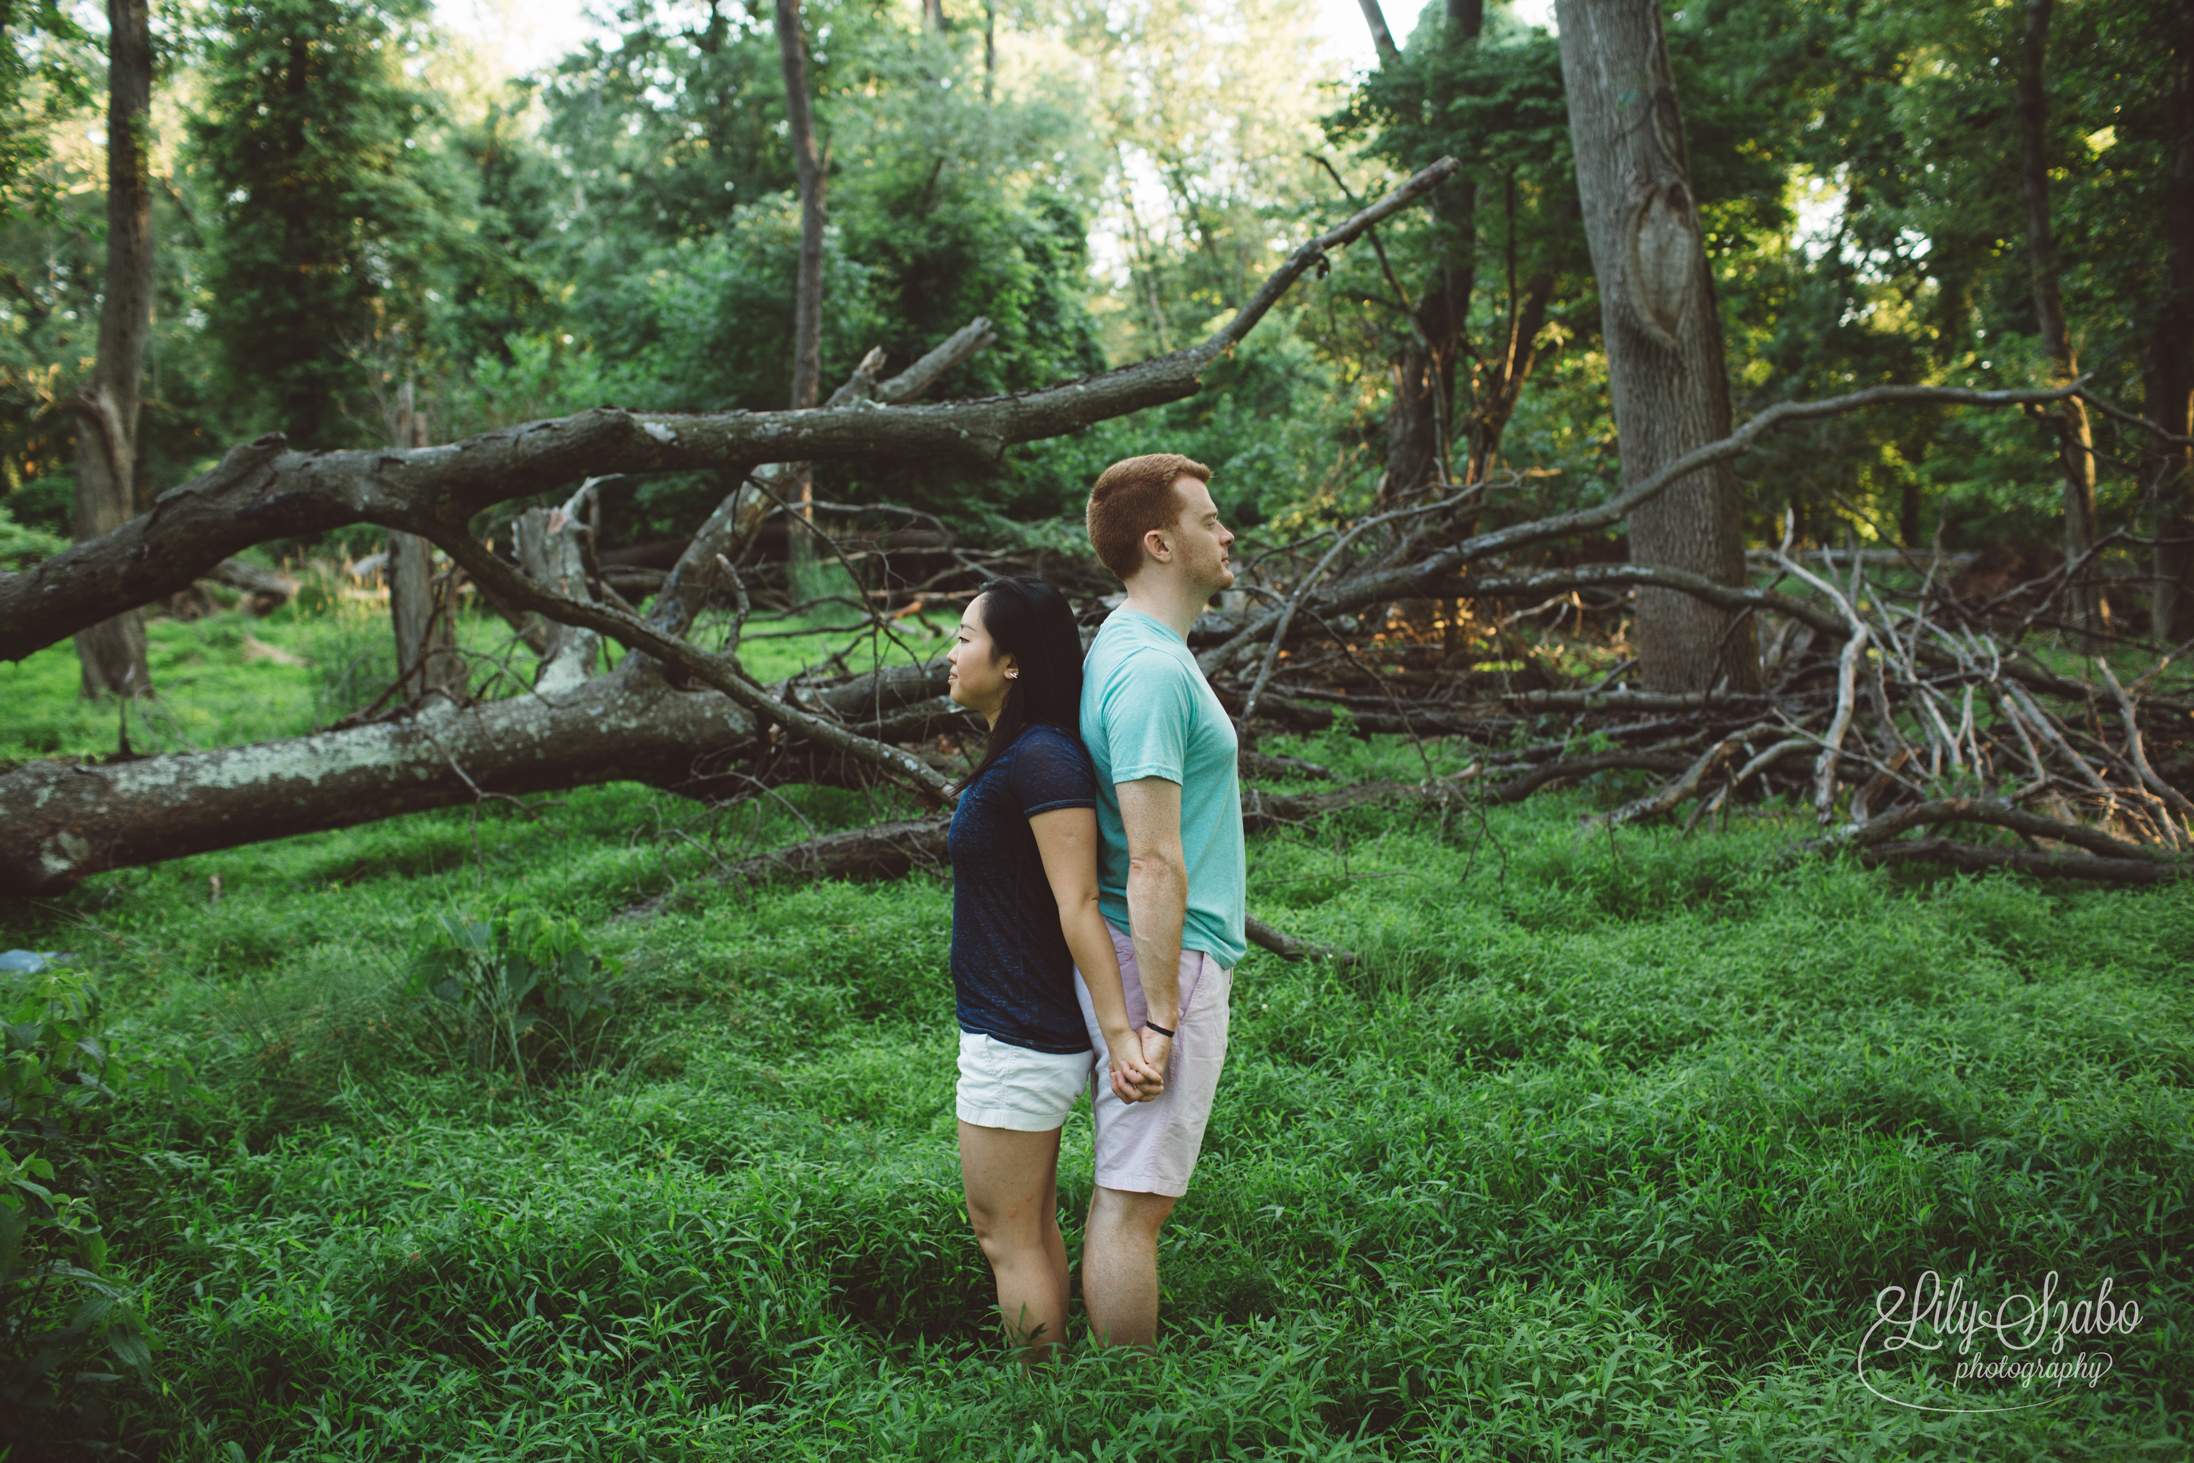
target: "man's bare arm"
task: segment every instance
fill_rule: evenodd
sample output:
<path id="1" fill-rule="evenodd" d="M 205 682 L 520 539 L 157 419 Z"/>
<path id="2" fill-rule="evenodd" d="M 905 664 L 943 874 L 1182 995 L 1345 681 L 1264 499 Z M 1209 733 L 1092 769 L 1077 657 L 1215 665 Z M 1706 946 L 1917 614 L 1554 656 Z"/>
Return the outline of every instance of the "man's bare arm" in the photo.
<path id="1" fill-rule="evenodd" d="M 1129 860 L 1126 896 L 1133 944 L 1150 1021 L 1177 1030 L 1179 1015 L 1178 973 L 1188 885 L 1181 829 L 1181 786 L 1169 780 L 1153 777 L 1117 784 Z M 1145 1051 L 1163 1071 L 1170 1044 L 1154 1053 L 1150 1041 L 1166 1041 L 1152 1033 L 1145 1041 Z"/>

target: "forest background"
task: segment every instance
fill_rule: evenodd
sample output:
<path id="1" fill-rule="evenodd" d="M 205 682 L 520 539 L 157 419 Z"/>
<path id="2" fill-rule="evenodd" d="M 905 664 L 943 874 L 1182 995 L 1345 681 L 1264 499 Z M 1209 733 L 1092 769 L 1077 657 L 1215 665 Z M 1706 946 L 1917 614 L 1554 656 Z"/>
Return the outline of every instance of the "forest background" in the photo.
<path id="1" fill-rule="evenodd" d="M 152 160 L 158 286 L 137 483 L 145 501 L 266 429 L 308 448 L 382 443 L 396 383 L 413 381 L 436 440 L 609 402 L 637 409 L 771 408 L 788 401 L 797 207 L 769 16 L 727 7 L 626 9 L 554 66 L 510 80 L 423 8 L 284 4 L 160 10 Z M 948 16 L 943 31 L 888 6 L 812 7 L 817 126 L 832 156 L 822 378 L 839 382 L 873 345 L 903 363 L 980 312 L 1000 337 L 944 388 L 952 396 L 1030 387 L 1182 345 L 1244 296 L 1311 221 L 1450 151 L 1476 185 L 1465 367 L 1454 381 L 1458 424 L 1491 398 L 1515 319 L 1537 325 L 1498 462 L 1531 474 L 1527 515 L 1604 497 L 1616 473 L 1596 296 L 1577 210 L 1554 38 L 1493 5 L 1474 48 L 1439 46 L 1440 7 L 1428 6 L 1408 50 L 1356 80 L 1310 64 L 1319 36 L 1307 6 L 1274 4 L 1049 7 Z M 1741 416 L 1763 404 L 1893 381 L 2010 387 L 2048 379 L 2022 228 L 2012 76 L 2021 14 L 1990 4 L 1936 11 L 1777 2 L 1673 9 L 1667 27 Z M 995 472 L 906 464 L 824 469 L 826 497 L 901 501 L 967 524 L 1072 517 L 1094 469 L 1154 432 L 1217 469 L 1222 506 L 1240 526 L 1341 516 L 1371 501 L 1406 320 L 1371 252 L 1353 251 L 1321 287 L 1297 292 L 1194 402 L 1013 451 Z M 17 21 L 0 248 L 0 469 L 13 565 L 41 558 L 68 529 L 76 391 L 92 369 L 103 268 L 103 110 L 92 18 Z M 2140 407 L 2161 333 L 2185 329 L 2167 283 L 2166 185 L 2176 161 L 2172 7 L 2067 5 L 2051 33 L 2049 143 L 2066 313 L 2095 390 Z M 2055 454 L 2047 432 L 2014 415 L 1905 410 L 1818 425 L 1743 465 L 1753 537 L 1795 507 L 1803 540 L 1977 547 L 2058 542 Z M 686 533 L 721 493 L 693 474 L 617 483 L 604 505 L 603 548 Z M 2097 503 L 2107 527 L 2154 527 L 2152 446 L 2104 423 Z M 1422 212 L 1387 229 L 1396 281 L 1414 291 L 1451 243 Z M 1449 100 L 1429 115 L 1405 104 L 1426 85 Z"/>
<path id="2" fill-rule="evenodd" d="M 60 1041 L 99 1102 L 71 1112 L 14 1086 L 11 1141 L 46 1121 L 66 1184 L 7 1209 L 48 1227 L 0 1234 L 9 1446 L 190 1456 L 966 1456 L 1491 1456 L 2185 1456 L 2189 1413 L 2189 883 L 2132 891 L 1787 859 L 1812 812 L 1770 797 L 1711 840 L 1605 821 L 1644 786 L 1633 771 L 1517 807 L 1356 806 L 1258 834 L 1250 901 L 1354 963 L 1247 958 L 1232 1084 L 1190 1212 L 1167 1242 L 1169 1348 L 1145 1369 L 1091 1353 L 1030 1379 L 997 1354 L 952 1169 L 942 881 L 742 889 L 725 860 L 915 809 L 900 792 L 787 783 L 720 813 L 634 782 L 469 806 L 118 872 L 0 914 L 0 941 L 73 958 L 9 977 L 11 1059 Z M 1209 462 L 1229 521 L 1272 542 L 1361 520 L 1410 446 L 1410 361 L 1441 278 L 1468 280 L 1439 443 L 1447 475 L 1491 474 L 1483 529 L 1606 501 L 1622 476 L 1555 41 L 1544 16 L 1487 4 L 1471 46 L 1449 46 L 1437 3 L 1355 70 L 1317 59 L 1318 15 L 1290 0 L 940 7 L 804 6 L 828 178 L 821 383 L 843 381 L 875 346 L 897 370 L 978 314 L 996 333 L 935 395 L 1027 390 L 1204 339 L 1297 243 L 1441 155 L 1457 157 L 1477 206 L 1404 212 L 1308 279 L 1184 401 L 966 462 L 820 463 L 819 498 L 922 509 L 968 542 L 1070 554 L 1088 481 L 1110 459 L 1159 445 Z M 554 63 L 514 79 L 421 7 L 282 0 L 156 8 L 150 168 L 156 288 L 135 488 L 139 507 L 264 431 L 311 449 L 383 445 L 409 399 L 436 441 L 600 405 L 707 412 L 790 401 L 800 210 L 777 38 L 762 7 L 636 5 Z M 2022 207 L 2017 68 L 2030 7 L 1747 0 L 1664 12 L 1737 412 L 1889 382 L 2006 389 L 2053 382 Z M 2194 177 L 2185 5 L 2127 0 L 2057 6 L 2048 46 L 2048 182 L 2065 313 L 2094 393 L 2185 430 L 2187 311 L 2171 248 Z M 94 373 L 106 246 L 100 17 L 18 3 L 0 57 L 0 567 L 28 568 L 68 539 L 81 388 Z M 1904 406 L 1844 416 L 1768 438 L 1738 464 L 1749 543 L 2038 553 L 2065 540 L 2058 436 L 2036 415 Z M 363 525 L 253 550 L 304 582 L 278 614 L 151 622 L 153 699 L 121 714 L 136 751 L 219 747 L 336 724 L 375 706 L 396 670 L 387 614 L 348 570 L 388 536 Z M 2009 1417 L 1913 1412 L 1868 1395 L 1847 1366 L 1878 1285 L 1935 1268 L 2001 1292 L 2052 1268 L 2140 1293 L 2150 1316 L 2106 1385 Z M 2194 633 L 2163 584 L 2188 485 L 2152 440 L 2098 417 L 2096 510 L 2122 671 Z M 1269 794 L 1457 778 L 1487 745 L 1371 736 L 1343 712 L 1321 732 L 1263 738 Z M 0 669 L 0 758 L 114 751 L 115 703 L 83 700 L 65 643 Z M 600 483 L 601 551 L 685 536 L 728 491 L 721 473 L 680 471 Z M 1622 663 L 1618 622 L 1569 643 L 1488 626 L 1480 663 L 1595 674 Z M 742 649 L 765 681 L 840 649 L 816 620 L 783 614 Z M 1547 551 L 1556 561 L 1623 559 L 1615 525 Z M 498 541 L 541 498 L 498 505 L 471 527 Z M 455 633 L 484 658 L 504 632 L 469 610 Z M 1940 1377 L 1912 1368 L 1903 1398 L 1950 1401 Z"/>

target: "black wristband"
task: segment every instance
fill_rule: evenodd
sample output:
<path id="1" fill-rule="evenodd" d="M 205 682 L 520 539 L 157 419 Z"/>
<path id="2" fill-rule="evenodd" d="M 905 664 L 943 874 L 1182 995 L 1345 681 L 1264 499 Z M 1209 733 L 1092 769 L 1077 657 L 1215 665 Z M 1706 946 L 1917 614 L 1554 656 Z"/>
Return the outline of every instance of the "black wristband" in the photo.
<path id="1" fill-rule="evenodd" d="M 1145 1027 L 1149 1030 L 1165 1036 L 1170 1039 L 1175 1037 L 1175 1032 L 1156 1023 L 1146 1018 Z"/>

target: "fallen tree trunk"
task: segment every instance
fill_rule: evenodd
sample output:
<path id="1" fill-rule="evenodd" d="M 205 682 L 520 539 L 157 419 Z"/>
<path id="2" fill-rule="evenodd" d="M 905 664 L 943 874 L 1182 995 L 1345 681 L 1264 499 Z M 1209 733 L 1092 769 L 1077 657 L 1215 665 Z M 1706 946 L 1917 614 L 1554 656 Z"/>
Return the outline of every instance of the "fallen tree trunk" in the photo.
<path id="1" fill-rule="evenodd" d="M 2085 881 L 2118 884 L 2162 885 L 2194 874 L 2194 862 L 2172 863 L 1972 845 L 1937 836 L 1913 840 L 1899 840 L 1858 850 L 1861 861 L 1870 865 L 1921 863 L 1946 866 L 1971 873 L 2011 870 L 2039 876 L 2073 878 Z"/>
<path id="2" fill-rule="evenodd" d="M 253 544 L 366 522 L 443 541 L 495 503 L 556 490 L 592 475 L 722 468 L 727 463 L 839 460 L 875 456 L 995 461 L 1007 445 L 1063 435 L 1090 424 L 1195 394 L 1209 365 L 1237 345 L 1302 274 L 1379 222 L 1413 205 L 1458 169 L 1445 158 L 1344 223 L 1300 246 L 1227 325 L 1197 346 L 1089 378 L 1032 392 L 927 406 L 880 406 L 867 402 L 801 412 L 639 413 L 606 407 L 557 420 L 523 424 L 439 447 L 298 453 L 277 433 L 233 448 L 214 469 L 158 497 L 151 511 L 71 548 L 24 573 L 0 575 L 0 659 L 16 660 L 112 616 L 183 589 L 223 559 Z"/>
<path id="3" fill-rule="evenodd" d="M 813 753 L 811 743 L 773 743 L 770 724 L 713 690 L 679 690 L 644 668 L 592 679 L 563 694 L 537 694 L 462 708 L 443 703 L 414 716 L 298 738 L 101 764 L 34 761 L 0 777 L 0 897 L 60 894 L 89 875 L 293 835 L 353 826 L 411 812 L 614 781 L 634 781 L 690 795 L 730 797 L 749 787 L 729 769 L 750 761 L 772 767 L 775 780 L 859 785 L 867 764 Z M 816 715 L 845 719 L 858 730 L 862 715 L 926 696 L 943 678 L 942 662 L 859 677 L 808 694 Z"/>
<path id="4" fill-rule="evenodd" d="M 222 560 L 202 577 L 240 592 L 245 598 L 245 606 L 254 616 L 265 616 L 287 604 L 301 586 L 294 577 L 281 571 L 265 569 L 231 558 Z"/>
<path id="5" fill-rule="evenodd" d="M 0 778 L 0 896 L 58 895 L 91 874 L 293 835 L 345 827 L 430 808 L 618 780 L 670 787 L 692 779 L 696 758 L 750 743 L 755 729 L 750 715 L 719 695 L 631 689 L 605 678 L 558 699 L 530 697 L 461 709 L 443 703 L 417 717 L 294 739 L 95 765 L 35 761 Z"/>

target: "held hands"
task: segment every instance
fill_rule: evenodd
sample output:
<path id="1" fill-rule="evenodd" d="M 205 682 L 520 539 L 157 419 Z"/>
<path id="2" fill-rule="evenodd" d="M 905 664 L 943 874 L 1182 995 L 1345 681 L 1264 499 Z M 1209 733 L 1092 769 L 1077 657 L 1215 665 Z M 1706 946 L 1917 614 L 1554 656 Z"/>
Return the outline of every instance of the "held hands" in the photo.
<path id="1" fill-rule="evenodd" d="M 1107 1035 L 1109 1075 L 1115 1093 L 1124 1104 L 1152 1100 L 1163 1092 L 1170 1047 L 1168 1039 L 1145 1030 L 1133 1030 Z"/>

